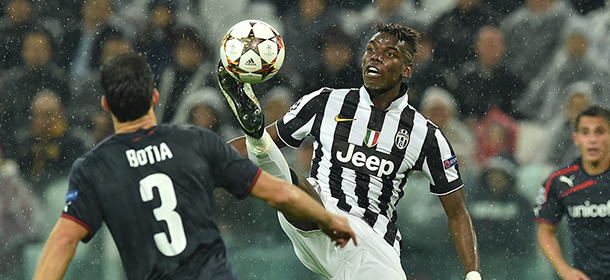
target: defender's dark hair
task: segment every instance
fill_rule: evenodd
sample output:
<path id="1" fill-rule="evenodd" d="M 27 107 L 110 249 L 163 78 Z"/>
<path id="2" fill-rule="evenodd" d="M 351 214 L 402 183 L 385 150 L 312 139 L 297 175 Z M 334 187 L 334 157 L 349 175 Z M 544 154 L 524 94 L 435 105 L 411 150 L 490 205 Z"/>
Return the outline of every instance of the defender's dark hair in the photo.
<path id="1" fill-rule="evenodd" d="M 610 126 L 610 110 L 599 105 L 593 105 L 588 107 L 581 111 L 577 117 L 575 124 L 575 130 L 579 129 L 578 128 L 579 122 L 582 116 L 597 117 L 603 117 L 608 123 Z"/>
<path id="2" fill-rule="evenodd" d="M 113 115 L 121 122 L 133 121 L 145 115 L 149 110 L 151 105 L 154 86 L 152 71 L 146 59 L 141 55 L 134 52 L 118 55 L 101 67 L 101 83 L 108 106 Z"/>
<path id="3" fill-rule="evenodd" d="M 421 36 L 417 31 L 411 28 L 394 23 L 384 24 L 380 22 L 376 22 L 374 30 L 379 33 L 386 33 L 395 37 L 400 41 L 405 42 L 407 54 L 407 62 L 410 63 L 413 57 L 418 51 L 420 47 Z"/>

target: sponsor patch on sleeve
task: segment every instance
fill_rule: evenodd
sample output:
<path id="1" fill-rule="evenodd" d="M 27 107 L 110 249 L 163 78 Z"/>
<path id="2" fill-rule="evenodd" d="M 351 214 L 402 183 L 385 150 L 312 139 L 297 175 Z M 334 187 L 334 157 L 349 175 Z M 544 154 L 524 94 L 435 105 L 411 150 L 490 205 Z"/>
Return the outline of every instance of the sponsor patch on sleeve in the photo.
<path id="1" fill-rule="evenodd" d="M 69 191 L 66 195 L 66 203 L 67 203 L 76 199 L 78 195 L 78 190 L 72 190 L 74 191 Z"/>
<path id="2" fill-rule="evenodd" d="M 444 165 L 445 169 L 451 168 L 452 167 L 456 165 L 457 165 L 458 161 L 456 156 L 455 155 L 450 158 L 444 161 Z"/>

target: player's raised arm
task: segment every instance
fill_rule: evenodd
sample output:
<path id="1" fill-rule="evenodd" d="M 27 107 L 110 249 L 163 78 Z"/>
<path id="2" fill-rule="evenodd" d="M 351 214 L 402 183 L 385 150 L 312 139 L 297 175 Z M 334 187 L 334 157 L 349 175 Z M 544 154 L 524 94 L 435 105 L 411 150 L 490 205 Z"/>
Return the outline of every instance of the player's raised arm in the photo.
<path id="1" fill-rule="evenodd" d="M 251 191 L 252 195 L 265 201 L 278 210 L 300 219 L 312 221 L 317 223 L 325 234 L 335 241 L 335 245 L 343 247 L 347 244 L 351 237 L 356 245 L 357 243 L 356 236 L 354 232 L 351 228 L 346 217 L 335 215 L 325 210 L 323 206 L 297 187 L 285 181 L 276 178 L 263 171 Z"/>

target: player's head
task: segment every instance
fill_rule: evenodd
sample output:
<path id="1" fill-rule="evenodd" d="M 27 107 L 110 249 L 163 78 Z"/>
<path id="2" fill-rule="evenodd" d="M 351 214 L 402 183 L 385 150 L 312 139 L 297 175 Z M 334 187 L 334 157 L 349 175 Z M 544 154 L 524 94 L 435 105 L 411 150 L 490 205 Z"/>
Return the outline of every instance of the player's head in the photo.
<path id="1" fill-rule="evenodd" d="M 362 63 L 362 73 L 365 86 L 370 90 L 377 91 L 385 90 L 393 87 L 400 83 L 402 79 L 410 76 L 413 68 L 412 63 L 413 56 L 417 53 L 420 45 L 420 34 L 416 31 L 410 28 L 393 23 L 387 24 L 377 23 L 375 27 L 376 34 L 374 34 L 367 44 Z"/>
<path id="2" fill-rule="evenodd" d="M 373 37 L 381 33 L 384 33 L 392 36 L 397 39 L 396 45 L 400 50 L 403 55 L 404 63 L 411 63 L 412 58 L 416 54 L 420 47 L 421 35 L 415 30 L 411 28 L 394 23 L 384 24 L 377 22 L 374 28 L 376 33 Z"/>
<path id="3" fill-rule="evenodd" d="M 576 129 L 572 136 L 575 144 L 579 149 L 582 155 L 583 160 L 593 164 L 597 164 L 605 160 L 606 162 L 610 161 L 610 112 L 609 110 L 598 105 L 593 105 L 583 110 L 578 116 L 576 120 Z"/>
<path id="4" fill-rule="evenodd" d="M 575 124 L 575 130 L 577 131 L 581 121 L 582 117 L 597 117 L 601 118 L 605 121 L 608 126 L 610 126 L 610 110 L 599 105 L 591 105 L 593 106 L 589 106 L 581 111 L 579 115 L 577 116 Z"/>
<path id="5" fill-rule="evenodd" d="M 104 97 L 111 113 L 121 122 L 126 122 L 135 120 L 145 115 L 152 106 L 154 86 L 152 71 L 146 59 L 139 54 L 132 52 L 118 55 L 102 66 L 101 77 L 101 83 L 104 93 Z"/>

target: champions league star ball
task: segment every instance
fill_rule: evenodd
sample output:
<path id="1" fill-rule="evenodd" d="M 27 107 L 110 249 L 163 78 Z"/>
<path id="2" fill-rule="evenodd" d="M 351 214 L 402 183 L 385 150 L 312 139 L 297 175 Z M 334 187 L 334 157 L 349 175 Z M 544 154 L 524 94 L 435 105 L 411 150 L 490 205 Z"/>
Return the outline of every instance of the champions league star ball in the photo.
<path id="1" fill-rule="evenodd" d="M 236 24 L 230 28 L 222 40 L 220 50 L 221 60 L 223 65 L 234 78 L 245 83 L 260 83 L 266 81 L 275 75 L 282 65 L 285 57 L 285 49 L 283 41 L 278 32 L 268 24 L 262 21 L 256 20 L 246 20 Z"/>

